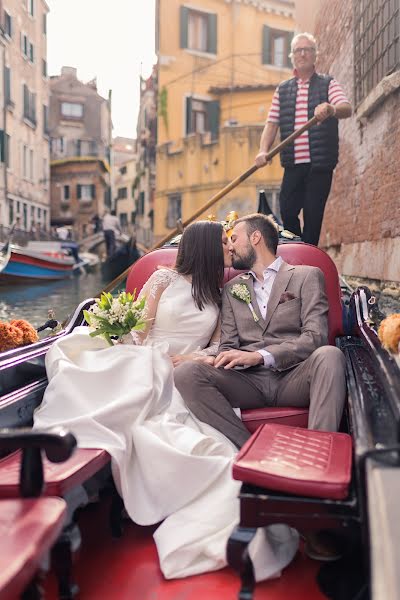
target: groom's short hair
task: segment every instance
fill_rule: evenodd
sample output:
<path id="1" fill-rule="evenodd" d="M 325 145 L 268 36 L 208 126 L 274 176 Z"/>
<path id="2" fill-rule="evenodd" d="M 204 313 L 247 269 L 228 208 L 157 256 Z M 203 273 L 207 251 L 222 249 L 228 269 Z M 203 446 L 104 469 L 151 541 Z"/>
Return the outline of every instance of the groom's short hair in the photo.
<path id="1" fill-rule="evenodd" d="M 274 255 L 276 254 L 279 238 L 279 234 L 276 226 L 274 222 L 270 217 L 260 213 L 255 213 L 240 218 L 235 221 L 235 225 L 242 222 L 246 223 L 247 232 L 249 236 L 255 231 L 259 231 L 262 235 L 264 242 L 267 247 Z"/>

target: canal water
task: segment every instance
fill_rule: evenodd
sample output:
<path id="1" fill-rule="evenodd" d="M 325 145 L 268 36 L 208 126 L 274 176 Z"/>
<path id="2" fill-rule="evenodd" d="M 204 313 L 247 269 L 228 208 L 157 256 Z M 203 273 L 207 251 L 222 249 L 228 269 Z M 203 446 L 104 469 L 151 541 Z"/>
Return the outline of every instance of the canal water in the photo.
<path id="1" fill-rule="evenodd" d="M 103 279 L 99 268 L 94 272 L 81 274 L 66 280 L 37 284 L 5 286 L 0 286 L 0 321 L 7 321 L 13 319 L 26 319 L 36 328 L 45 323 L 48 318 L 48 309 L 54 309 L 56 320 L 63 322 L 82 300 L 98 295 L 100 291 L 106 287 L 109 281 Z"/>

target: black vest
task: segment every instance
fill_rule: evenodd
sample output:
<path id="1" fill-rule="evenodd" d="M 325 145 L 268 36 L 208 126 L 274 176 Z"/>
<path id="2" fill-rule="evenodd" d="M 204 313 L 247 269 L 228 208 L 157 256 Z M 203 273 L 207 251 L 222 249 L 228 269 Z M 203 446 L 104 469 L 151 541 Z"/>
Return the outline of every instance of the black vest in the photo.
<path id="1" fill-rule="evenodd" d="M 334 117 L 330 117 L 320 124 L 312 127 L 309 131 L 310 154 L 312 167 L 326 170 L 334 169 L 338 161 L 338 120 Z M 282 141 L 294 132 L 296 100 L 298 87 L 296 77 L 282 82 L 279 86 L 280 118 L 280 133 Z M 324 102 L 328 102 L 328 95 L 329 85 L 333 77 L 314 73 L 310 80 L 308 99 L 308 120 L 313 117 L 316 106 Z M 282 167 L 294 167 L 294 144 L 291 144 L 280 153 Z"/>

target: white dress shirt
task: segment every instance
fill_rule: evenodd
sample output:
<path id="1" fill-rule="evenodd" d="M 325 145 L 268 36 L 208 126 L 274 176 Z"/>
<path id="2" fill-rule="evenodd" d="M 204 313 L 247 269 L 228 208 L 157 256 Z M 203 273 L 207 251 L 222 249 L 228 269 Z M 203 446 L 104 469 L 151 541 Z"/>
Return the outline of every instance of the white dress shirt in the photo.
<path id="1" fill-rule="evenodd" d="M 263 271 L 263 281 L 261 282 L 253 271 L 249 271 L 253 275 L 254 281 L 253 288 L 262 317 L 265 319 L 267 311 L 269 298 L 270 298 L 271 290 L 277 274 L 283 262 L 281 257 L 278 257 L 268 268 Z M 271 368 L 275 366 L 275 360 L 271 353 L 266 350 L 261 349 L 261 350 L 256 351 L 260 353 L 264 360 L 264 366 Z"/>

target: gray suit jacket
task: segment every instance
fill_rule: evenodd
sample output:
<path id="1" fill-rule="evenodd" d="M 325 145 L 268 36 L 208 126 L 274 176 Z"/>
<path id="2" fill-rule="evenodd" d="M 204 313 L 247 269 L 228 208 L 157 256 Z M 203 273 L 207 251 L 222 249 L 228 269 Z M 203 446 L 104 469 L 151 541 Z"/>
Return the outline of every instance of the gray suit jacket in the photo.
<path id="1" fill-rule="evenodd" d="M 328 343 L 328 304 L 323 273 L 318 268 L 304 265 L 293 266 L 283 262 L 273 284 L 267 307 L 266 319 L 261 317 L 253 286 L 253 276 L 249 274 L 242 274 L 229 281 L 224 287 L 222 299 L 222 314 L 220 352 L 229 349 L 238 349 L 246 351 L 265 349 L 274 356 L 276 371 L 284 371 L 293 367 L 308 358 L 315 349 Z M 231 291 L 234 284 L 245 284 L 250 292 L 253 307 L 259 319 L 255 322 L 248 304 L 232 296 Z M 288 292 L 289 300 L 285 301 L 284 292 Z"/>

